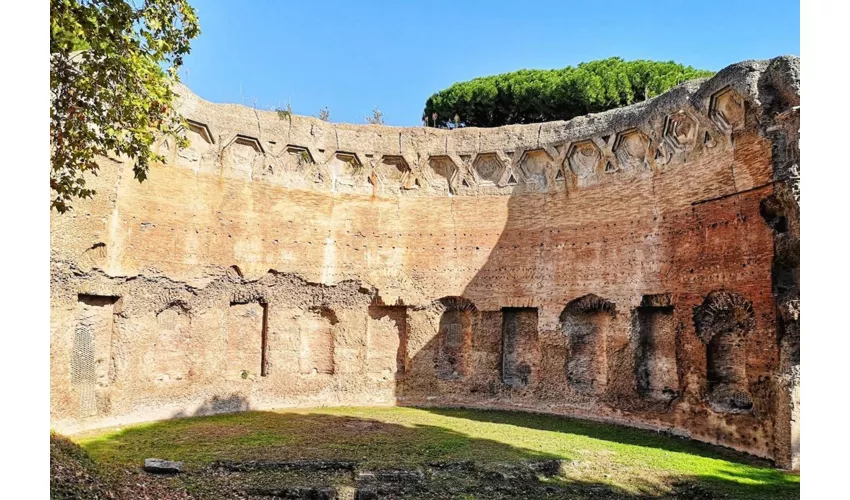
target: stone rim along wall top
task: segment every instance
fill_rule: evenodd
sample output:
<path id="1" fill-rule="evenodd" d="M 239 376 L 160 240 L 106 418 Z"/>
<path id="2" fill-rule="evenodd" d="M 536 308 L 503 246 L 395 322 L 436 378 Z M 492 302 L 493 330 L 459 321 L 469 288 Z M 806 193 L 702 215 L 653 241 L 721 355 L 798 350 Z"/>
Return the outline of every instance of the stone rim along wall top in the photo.
<path id="1" fill-rule="evenodd" d="M 95 198 L 79 203 L 72 214 L 51 216 L 51 419 L 55 428 L 68 431 L 118 423 L 253 408 L 339 404 L 427 404 L 514 408 L 581 416 L 670 431 L 775 459 L 781 465 L 798 468 L 799 362 L 799 210 L 790 178 L 799 168 L 799 59 L 785 57 L 734 64 L 707 81 L 689 82 L 642 104 L 562 122 L 449 130 L 340 124 L 203 101 L 184 87 L 178 88 L 191 146 L 181 151 L 165 140 L 158 145 L 168 162 L 152 167 L 147 183 L 138 184 L 123 158 L 104 158 Z"/>

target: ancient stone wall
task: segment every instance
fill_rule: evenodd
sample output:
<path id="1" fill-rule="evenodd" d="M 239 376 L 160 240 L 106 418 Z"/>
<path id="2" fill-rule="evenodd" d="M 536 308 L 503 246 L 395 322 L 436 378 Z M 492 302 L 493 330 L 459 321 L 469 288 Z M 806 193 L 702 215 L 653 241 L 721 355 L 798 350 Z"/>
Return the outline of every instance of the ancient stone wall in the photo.
<path id="1" fill-rule="evenodd" d="M 780 58 L 732 65 L 709 80 L 688 83 L 645 103 L 564 122 L 449 130 L 332 124 L 315 119 L 204 102 L 182 87 L 180 105 L 191 147 L 180 150 L 167 140 L 158 145 L 168 162 L 152 167 L 148 182 L 136 182 L 125 160 L 104 158 L 95 198 L 78 203 L 71 214 L 51 216 L 51 421 L 63 432 L 119 423 L 251 408 L 352 404 L 457 405 L 542 411 L 662 429 L 774 459 L 783 466 L 798 466 L 799 364 L 799 211 L 792 178 L 799 169 L 799 59 Z"/>

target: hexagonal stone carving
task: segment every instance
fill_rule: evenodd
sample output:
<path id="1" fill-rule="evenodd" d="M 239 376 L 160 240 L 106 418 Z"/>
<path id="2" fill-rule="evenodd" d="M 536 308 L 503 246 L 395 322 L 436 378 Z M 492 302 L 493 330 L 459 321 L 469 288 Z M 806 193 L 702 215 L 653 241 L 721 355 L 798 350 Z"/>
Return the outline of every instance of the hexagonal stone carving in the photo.
<path id="1" fill-rule="evenodd" d="M 376 169 L 385 182 L 389 183 L 394 187 L 400 187 L 403 189 L 416 189 L 415 181 L 408 163 L 401 155 L 384 155 L 381 159 Z"/>
<path id="2" fill-rule="evenodd" d="M 544 149 L 527 150 L 521 157 L 517 167 L 520 174 L 520 180 L 528 183 L 535 184 L 541 187 L 546 187 L 547 183 L 547 171 L 552 159 L 548 153 Z"/>
<path id="3" fill-rule="evenodd" d="M 206 124 L 192 120 L 186 118 L 186 125 L 189 131 L 193 132 L 199 136 L 209 144 L 214 144 L 215 141 L 209 128 Z"/>
<path id="4" fill-rule="evenodd" d="M 691 148 L 694 144 L 696 139 L 698 126 L 695 120 L 684 111 L 679 111 L 666 117 L 663 132 L 663 137 L 673 149 L 680 151 Z"/>
<path id="5" fill-rule="evenodd" d="M 576 176 L 580 178 L 588 177 L 596 172 L 602 156 L 602 154 L 598 147 L 590 140 L 584 140 L 572 144 L 568 150 L 567 156 L 567 160 L 569 167 Z"/>
<path id="6" fill-rule="evenodd" d="M 495 153 L 484 153 L 477 156 L 473 163 L 473 168 L 478 176 L 482 184 L 497 184 L 502 178 L 505 172 L 505 167 Z"/>
<path id="7" fill-rule="evenodd" d="M 230 171 L 236 173 L 238 177 L 249 179 L 253 178 L 253 173 L 256 167 L 263 168 L 258 165 L 264 153 L 264 150 L 258 139 L 248 136 L 242 135 L 238 135 L 223 149 L 222 160 L 223 165 Z"/>
<path id="8" fill-rule="evenodd" d="M 351 186 L 357 184 L 356 179 L 362 175 L 365 170 L 361 161 L 355 153 L 347 152 L 336 152 L 333 158 L 329 164 L 329 169 L 332 174 L 335 184 Z"/>
<path id="9" fill-rule="evenodd" d="M 356 153 L 344 152 L 335 152 L 335 158 L 345 163 L 350 165 L 354 168 L 358 168 L 364 166 Z"/>
<path id="10" fill-rule="evenodd" d="M 431 184 L 434 189 L 451 192 L 453 183 L 459 171 L 458 167 L 450 157 L 442 155 L 429 157 L 429 166 L 433 174 Z"/>
<path id="11" fill-rule="evenodd" d="M 377 168 L 385 179 L 392 182 L 400 182 L 405 175 L 409 173 L 411 169 L 405 159 L 401 156 L 394 156 L 386 155 L 381 158 Z"/>
<path id="12" fill-rule="evenodd" d="M 613 147 L 613 151 L 618 161 L 620 168 L 626 170 L 638 170 L 643 169 L 647 166 L 646 159 L 650 141 L 649 137 L 636 129 L 628 129 L 628 130 L 618 133 Z"/>
<path id="13" fill-rule="evenodd" d="M 183 133 L 189 142 L 188 148 L 177 148 L 175 160 L 178 165 L 190 168 L 196 171 L 207 170 L 214 170 L 214 168 L 205 168 L 215 164 L 215 152 L 211 146 L 215 141 L 210 129 L 206 124 L 192 120 L 187 119 L 185 125 L 180 127 L 180 132 Z M 160 154 L 168 155 L 174 143 L 170 141 L 166 138 L 160 146 L 159 150 Z"/>
<path id="14" fill-rule="evenodd" d="M 323 181 L 320 170 L 308 148 L 291 144 L 287 144 L 279 158 L 283 167 L 283 171 L 290 172 L 296 172 L 301 174 L 302 178 L 318 183 Z"/>
<path id="15" fill-rule="evenodd" d="M 230 145 L 237 144 L 250 147 L 250 148 L 254 149 L 256 153 L 263 154 L 265 153 L 264 149 L 262 145 L 258 139 L 253 137 L 252 137 L 239 134 L 231 141 Z"/>
<path id="16" fill-rule="evenodd" d="M 307 148 L 295 145 L 287 145 L 285 149 L 286 154 L 294 160 L 296 161 L 297 165 L 304 165 L 310 163 L 315 163 L 314 159 L 311 153 Z"/>
<path id="17" fill-rule="evenodd" d="M 744 125 L 745 115 L 744 98 L 730 87 L 726 87 L 713 95 L 710 100 L 709 112 L 709 116 L 714 123 L 722 130 L 726 132 L 730 132 Z"/>

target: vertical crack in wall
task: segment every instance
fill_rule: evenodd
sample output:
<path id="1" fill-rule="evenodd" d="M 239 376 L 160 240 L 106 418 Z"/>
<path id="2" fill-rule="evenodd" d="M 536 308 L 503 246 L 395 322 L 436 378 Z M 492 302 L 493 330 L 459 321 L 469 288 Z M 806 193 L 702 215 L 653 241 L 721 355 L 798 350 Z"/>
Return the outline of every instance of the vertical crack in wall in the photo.
<path id="1" fill-rule="evenodd" d="M 269 375 L 269 358 L 268 354 L 269 352 L 268 329 L 268 304 L 261 302 L 262 312 L 261 341 L 261 364 L 260 375 L 264 377 Z"/>
<path id="2" fill-rule="evenodd" d="M 535 261 L 535 268 L 540 270 L 537 276 L 537 279 L 534 284 L 536 287 L 540 287 L 545 279 L 551 277 L 551 264 L 547 264 L 547 261 L 544 257 L 549 248 L 549 233 L 545 228 L 549 227 L 548 196 L 545 192 L 543 195 L 543 226 L 541 242 L 537 249 L 537 255 Z M 538 269 L 539 263 L 543 263 L 543 269 Z"/>
<path id="3" fill-rule="evenodd" d="M 124 168 L 123 163 L 117 170 L 116 180 L 113 190 L 110 194 L 110 204 L 111 212 L 109 220 L 109 225 L 105 228 L 108 235 L 108 239 L 111 248 L 107 248 L 108 265 L 110 270 L 118 269 L 120 264 L 119 260 L 119 256 L 115 249 L 120 247 L 123 240 L 123 235 L 119 236 L 121 232 L 120 223 L 120 213 L 118 200 Z"/>
<path id="4" fill-rule="evenodd" d="M 740 221 L 743 215 L 741 211 L 740 202 L 740 195 L 735 171 L 735 167 L 736 159 L 733 153 L 733 157 L 730 163 L 730 173 L 733 185 L 734 201 L 736 209 L 736 218 Z M 735 135 L 733 132 L 730 136 L 731 147 L 734 152 L 734 141 Z"/>
<path id="5" fill-rule="evenodd" d="M 450 211 L 452 219 L 452 230 L 454 246 L 454 257 L 455 263 L 460 261 L 458 253 L 458 244 L 457 227 L 454 208 L 454 201 L 453 197 L 449 197 L 450 205 Z"/>
<path id="6" fill-rule="evenodd" d="M 253 109 L 257 124 L 257 135 L 258 141 L 262 136 L 262 131 L 260 118 L 257 110 L 255 106 L 251 108 Z M 291 118 L 290 116 L 290 120 L 291 122 Z"/>

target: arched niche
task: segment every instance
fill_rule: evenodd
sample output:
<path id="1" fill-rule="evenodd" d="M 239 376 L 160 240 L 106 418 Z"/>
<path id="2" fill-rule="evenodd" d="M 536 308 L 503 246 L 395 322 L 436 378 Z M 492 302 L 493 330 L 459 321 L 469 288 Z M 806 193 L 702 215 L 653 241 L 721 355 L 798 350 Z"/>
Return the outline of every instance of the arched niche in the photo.
<path id="1" fill-rule="evenodd" d="M 694 308 L 693 318 L 697 334 L 706 347 L 708 399 L 711 406 L 715 411 L 730 413 L 739 413 L 752 411 L 753 403 L 748 388 L 745 341 L 748 334 L 755 327 L 755 317 L 751 303 L 738 293 L 722 290 L 709 293 L 702 304 Z"/>
<path id="2" fill-rule="evenodd" d="M 472 315 L 477 309 L 472 302 L 462 297 L 450 296 L 438 300 L 435 304 L 440 312 L 437 348 L 435 355 L 435 365 L 437 378 L 448 380 L 457 380 L 465 378 L 470 372 L 472 352 Z"/>
<path id="3" fill-rule="evenodd" d="M 568 354 L 565 368 L 570 389 L 580 393 L 602 393 L 607 385 L 607 360 L 606 343 L 616 312 L 614 303 L 593 294 L 588 294 L 568 303 L 560 315 L 561 330 L 568 339 Z"/>

